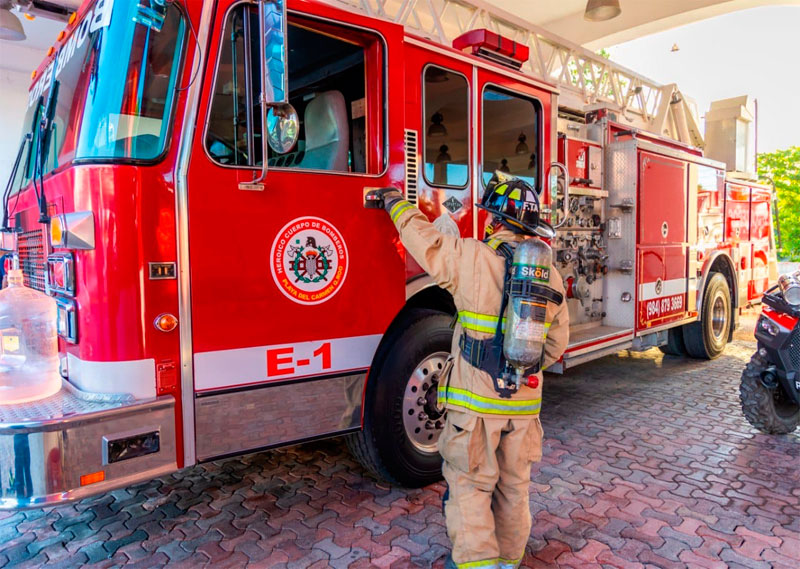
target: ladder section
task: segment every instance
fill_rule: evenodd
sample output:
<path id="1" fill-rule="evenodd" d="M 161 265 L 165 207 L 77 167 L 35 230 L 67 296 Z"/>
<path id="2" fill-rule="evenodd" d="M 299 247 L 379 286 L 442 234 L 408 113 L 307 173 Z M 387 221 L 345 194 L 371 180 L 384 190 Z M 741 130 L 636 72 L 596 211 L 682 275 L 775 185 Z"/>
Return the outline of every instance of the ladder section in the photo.
<path id="1" fill-rule="evenodd" d="M 559 106 L 582 113 L 601 106 L 618 112 L 620 122 L 694 146 L 703 146 L 696 106 L 680 93 L 675 84 L 662 85 L 529 22 L 480 0 L 323 0 L 329 4 L 403 25 L 407 31 L 449 46 L 456 37 L 472 29 L 485 28 L 529 47 L 531 56 L 522 68 L 522 72 L 556 85 L 560 89 Z"/>

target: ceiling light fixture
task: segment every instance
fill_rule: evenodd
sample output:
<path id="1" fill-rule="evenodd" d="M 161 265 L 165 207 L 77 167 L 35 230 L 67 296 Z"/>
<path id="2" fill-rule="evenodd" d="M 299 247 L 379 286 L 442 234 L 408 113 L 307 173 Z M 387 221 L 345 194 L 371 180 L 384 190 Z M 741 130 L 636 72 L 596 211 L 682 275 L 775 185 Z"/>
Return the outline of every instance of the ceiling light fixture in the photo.
<path id="1" fill-rule="evenodd" d="M 440 137 L 447 136 L 448 133 L 446 128 L 443 123 L 443 115 L 438 111 L 432 116 L 431 121 L 432 123 L 429 127 L 427 132 L 428 136 L 433 137 Z"/>
<path id="2" fill-rule="evenodd" d="M 518 144 L 516 145 L 515 152 L 518 155 L 527 155 L 530 151 L 528 146 L 526 143 L 526 136 L 524 133 L 520 133 L 518 137 Z"/>
<path id="3" fill-rule="evenodd" d="M 621 10 L 619 0 L 588 0 L 584 15 L 584 20 L 594 21 L 596 22 L 609 20 L 621 15 Z"/>
<path id="4" fill-rule="evenodd" d="M 0 0 L 0 40 L 21 41 L 26 39 L 25 33 L 19 18 L 11 12 L 12 3 L 8 0 L 4 1 Z"/>

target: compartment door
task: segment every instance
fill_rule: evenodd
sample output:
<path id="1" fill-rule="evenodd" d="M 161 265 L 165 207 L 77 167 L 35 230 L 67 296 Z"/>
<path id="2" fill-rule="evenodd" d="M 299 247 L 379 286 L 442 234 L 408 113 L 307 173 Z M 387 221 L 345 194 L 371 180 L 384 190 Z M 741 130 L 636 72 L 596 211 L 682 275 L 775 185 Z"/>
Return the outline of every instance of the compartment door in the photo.
<path id="1" fill-rule="evenodd" d="M 686 318 L 688 285 L 687 270 L 687 164 L 682 161 L 647 152 L 642 150 L 639 154 L 639 204 L 637 224 L 638 288 L 638 329 L 645 329 Z"/>
<path id="2" fill-rule="evenodd" d="M 771 194 L 770 190 L 759 188 L 752 188 L 751 193 L 750 224 L 750 237 L 753 248 L 750 262 L 751 276 L 748 288 L 748 300 L 759 299 L 769 286 L 769 268 L 771 252 Z"/>

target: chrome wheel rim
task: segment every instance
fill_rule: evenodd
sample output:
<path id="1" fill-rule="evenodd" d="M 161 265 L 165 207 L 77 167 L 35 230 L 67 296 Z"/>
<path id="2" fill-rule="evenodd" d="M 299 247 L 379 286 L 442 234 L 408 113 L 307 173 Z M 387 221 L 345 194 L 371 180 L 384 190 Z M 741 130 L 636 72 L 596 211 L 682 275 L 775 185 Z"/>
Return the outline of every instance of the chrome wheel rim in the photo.
<path id="1" fill-rule="evenodd" d="M 715 338 L 719 340 L 723 335 L 727 327 L 728 312 L 723 294 L 718 294 L 713 301 L 711 315 L 712 332 Z"/>
<path id="2" fill-rule="evenodd" d="M 427 454 L 437 454 L 437 442 L 444 425 L 444 414 L 439 412 L 436 408 L 436 398 L 438 391 L 439 378 L 449 354 L 445 352 L 435 352 L 421 361 L 413 371 L 407 383 L 404 394 L 402 410 L 404 427 L 408 439 L 417 451 Z"/>

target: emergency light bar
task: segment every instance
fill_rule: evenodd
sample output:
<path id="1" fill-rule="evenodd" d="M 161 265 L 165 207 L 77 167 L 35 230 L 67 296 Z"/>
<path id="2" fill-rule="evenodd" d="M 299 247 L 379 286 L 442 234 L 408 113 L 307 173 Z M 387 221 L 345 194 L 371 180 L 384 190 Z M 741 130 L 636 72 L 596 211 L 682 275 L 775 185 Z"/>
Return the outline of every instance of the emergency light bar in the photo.
<path id="1" fill-rule="evenodd" d="M 488 59 L 505 66 L 518 70 L 529 58 L 529 48 L 525 45 L 516 42 L 486 29 L 475 29 L 454 38 L 452 45 L 455 49 Z"/>

